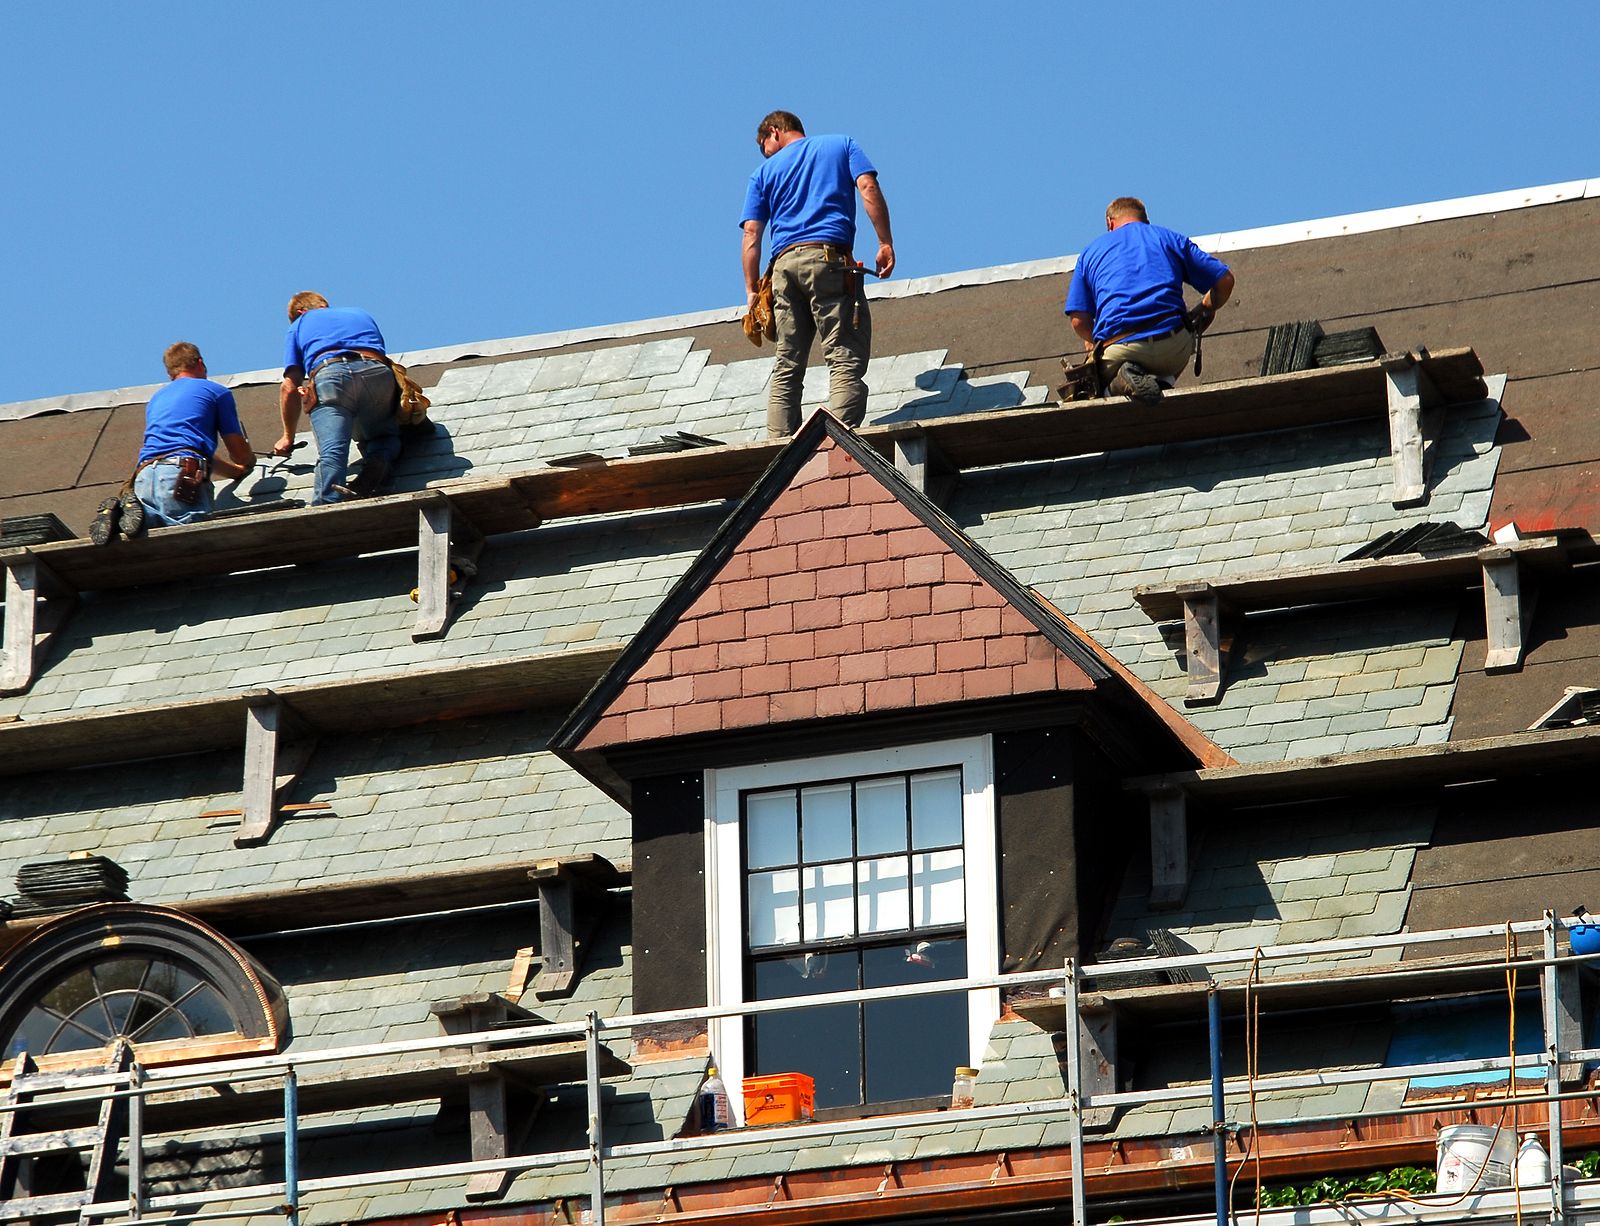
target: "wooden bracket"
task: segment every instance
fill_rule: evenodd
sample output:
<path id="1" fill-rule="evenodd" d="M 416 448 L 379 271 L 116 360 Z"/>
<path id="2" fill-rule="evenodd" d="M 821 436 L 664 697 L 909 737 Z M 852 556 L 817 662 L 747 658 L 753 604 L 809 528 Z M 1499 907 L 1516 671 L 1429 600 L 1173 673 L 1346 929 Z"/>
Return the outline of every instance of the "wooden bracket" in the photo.
<path id="1" fill-rule="evenodd" d="M 1514 670 L 1520 667 L 1530 631 L 1538 593 L 1537 580 L 1524 568 L 1516 550 L 1506 546 L 1492 546 L 1479 551 L 1478 556 L 1483 568 L 1487 648 L 1485 672 Z"/>
<path id="2" fill-rule="evenodd" d="M 471 1161 L 483 1161 L 509 1158 L 511 1145 L 508 1127 L 506 1076 L 485 1059 L 481 1069 L 474 1068 L 467 1076 L 468 1113 Z M 507 1023 L 534 1022 L 541 1020 L 527 1010 L 495 993 L 479 993 L 438 1002 L 430 1006 L 447 1034 L 461 1034 L 485 1031 Z M 502 1199 L 517 1171 L 480 1172 L 470 1178 L 464 1195 L 468 1201 L 486 1201 Z M 487 1044 L 474 1044 L 473 1053 L 488 1056 Z"/>
<path id="3" fill-rule="evenodd" d="M 1233 645 L 1233 628 L 1237 621 L 1234 611 L 1207 581 L 1177 583 L 1174 589 L 1183 602 L 1188 682 L 1185 704 L 1191 706 L 1216 704 L 1221 699 L 1227 662 Z"/>
<path id="4" fill-rule="evenodd" d="M 893 439 L 895 468 L 912 485 L 937 505 L 944 505 L 953 494 L 959 483 L 959 469 L 954 465 L 926 432 L 918 427 L 895 435 Z"/>
<path id="5" fill-rule="evenodd" d="M 1081 1091 L 1091 1104 L 1082 1111 L 1084 1128 L 1103 1129 L 1113 1125 L 1116 1107 L 1097 1107 L 1092 1105 L 1094 1096 L 1102 1094 L 1115 1094 L 1119 1088 L 1117 1074 L 1117 1021 L 1114 1009 L 1108 1006 L 1088 1006 L 1081 1004 L 1076 1037 L 1079 1044 Z"/>
<path id="6" fill-rule="evenodd" d="M 1443 399 L 1431 379 L 1411 354 L 1407 353 L 1385 363 L 1393 472 L 1392 503 L 1398 508 L 1422 505 L 1427 502 L 1427 482 L 1435 444 L 1442 429 L 1444 414 Z"/>
<path id="7" fill-rule="evenodd" d="M 527 875 L 538 884 L 540 908 L 541 971 L 532 991 L 540 1000 L 569 994 L 575 986 L 594 931 L 607 900 L 606 891 L 622 881 L 614 866 L 602 857 L 592 855 L 581 861 L 543 861 Z"/>
<path id="8" fill-rule="evenodd" d="M 304 772 L 317 744 L 307 724 L 269 689 L 247 693 L 243 799 L 240 829 L 232 841 L 237 849 L 264 845 L 270 838 L 281 818 L 279 806 Z"/>
<path id="9" fill-rule="evenodd" d="M 4 669 L 0 673 L 0 696 L 25 693 L 56 636 L 77 604 L 77 593 L 46 564 L 25 549 L 5 557 Z"/>
<path id="10" fill-rule="evenodd" d="M 1157 910 L 1175 910 L 1184 903 L 1190 878 L 1186 796 L 1181 788 L 1171 784 L 1151 786 L 1146 792 L 1149 805 L 1151 846 L 1151 884 L 1150 907 Z"/>
<path id="11" fill-rule="evenodd" d="M 443 637 L 467 579 L 476 574 L 478 560 L 486 542 L 483 534 L 442 494 L 430 490 L 419 504 L 418 586 L 415 595 L 418 608 L 412 636 L 415 642 Z"/>
<path id="12" fill-rule="evenodd" d="M 1583 1026 L 1581 996 L 1580 968 L 1576 966 L 1557 968 L 1558 1009 L 1557 1014 L 1557 1035 L 1556 1042 L 1558 1051 L 1573 1051 L 1583 1047 Z M 1558 1075 L 1564 1088 L 1583 1084 L 1587 1078 L 1587 1065 L 1582 1062 L 1567 1062 L 1559 1064 Z"/>

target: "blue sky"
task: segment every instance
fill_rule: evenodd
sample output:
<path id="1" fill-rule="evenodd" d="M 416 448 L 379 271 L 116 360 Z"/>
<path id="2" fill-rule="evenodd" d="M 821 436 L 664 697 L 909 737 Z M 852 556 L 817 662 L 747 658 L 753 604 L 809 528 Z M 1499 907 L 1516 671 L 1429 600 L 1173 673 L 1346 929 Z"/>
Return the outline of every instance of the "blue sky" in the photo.
<path id="1" fill-rule="evenodd" d="M 893 214 L 900 278 L 1074 253 L 1096 233 L 1105 201 L 1123 192 L 1144 196 L 1156 221 L 1201 234 L 1600 175 L 1599 6 L 1589 3 L 1087 4 L 859 4 L 808 10 L 801 26 L 780 7 L 737 4 L 152 3 L 8 5 L 0 19 L 0 137 L 1 402 L 159 381 L 161 350 L 177 338 L 199 343 L 215 373 L 277 365 L 289 295 L 306 287 L 373 312 L 396 351 L 696 311 L 742 302 L 737 223 L 760 115 L 777 106 L 798 112 L 811 132 L 849 131 L 876 163 Z"/>

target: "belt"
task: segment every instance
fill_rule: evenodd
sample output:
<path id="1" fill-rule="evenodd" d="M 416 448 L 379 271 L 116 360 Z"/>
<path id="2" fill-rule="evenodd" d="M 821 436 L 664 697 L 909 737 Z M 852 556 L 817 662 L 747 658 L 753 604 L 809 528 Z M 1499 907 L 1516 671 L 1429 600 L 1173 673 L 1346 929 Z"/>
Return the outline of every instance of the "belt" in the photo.
<path id="1" fill-rule="evenodd" d="M 336 363 L 346 363 L 360 361 L 375 361 L 380 362 L 384 360 L 382 356 L 374 357 L 358 351 L 345 351 L 325 359 L 310 371 L 307 377 L 312 379 L 317 372 L 329 365 Z"/>
<path id="2" fill-rule="evenodd" d="M 1181 331 L 1189 330 L 1186 319 L 1180 319 L 1179 323 L 1167 332 L 1140 339 L 1153 341 L 1166 339 Z M 1134 334 L 1139 329 L 1132 329 L 1122 334 L 1099 342 L 1103 346 L 1108 346 L 1119 343 Z"/>
<path id="3" fill-rule="evenodd" d="M 851 249 L 836 243 L 813 241 L 792 244 L 782 249 L 774 259 L 778 258 L 791 251 L 805 249 L 822 248 L 825 252 L 831 250 L 839 252 L 848 260 L 853 259 L 853 253 Z"/>

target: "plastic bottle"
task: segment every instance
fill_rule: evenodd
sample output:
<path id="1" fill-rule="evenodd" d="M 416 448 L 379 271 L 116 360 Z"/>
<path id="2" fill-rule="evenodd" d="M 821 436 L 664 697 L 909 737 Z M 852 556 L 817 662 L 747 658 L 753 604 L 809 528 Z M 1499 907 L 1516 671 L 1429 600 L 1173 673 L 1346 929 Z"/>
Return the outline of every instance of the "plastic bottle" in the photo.
<path id="1" fill-rule="evenodd" d="M 955 1069 L 951 1103 L 952 1110 L 961 1110 L 973 1108 L 975 1099 L 975 1087 L 978 1070 L 963 1066 Z"/>
<path id="2" fill-rule="evenodd" d="M 720 1077 L 716 1065 L 708 1067 L 706 1078 L 700 1088 L 698 1096 L 700 1114 L 701 1132 L 706 1133 L 727 1129 L 731 1123 L 730 1104 L 725 1086 Z"/>
<path id="3" fill-rule="evenodd" d="M 1517 1155 L 1515 1170 L 1515 1183 L 1518 1188 L 1525 1188 L 1548 1185 L 1550 1181 L 1550 1162 L 1548 1154 L 1541 1144 L 1536 1134 L 1528 1133 L 1524 1137 Z"/>

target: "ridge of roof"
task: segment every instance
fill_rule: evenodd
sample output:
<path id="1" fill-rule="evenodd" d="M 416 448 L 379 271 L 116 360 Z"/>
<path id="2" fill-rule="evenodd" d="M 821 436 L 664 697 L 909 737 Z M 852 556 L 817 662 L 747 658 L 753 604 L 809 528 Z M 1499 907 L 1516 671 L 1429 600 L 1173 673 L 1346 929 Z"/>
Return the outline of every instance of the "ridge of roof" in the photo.
<path id="1" fill-rule="evenodd" d="M 1009 604 L 1018 610 L 1053 646 L 1097 684 L 1113 680 L 1133 704 L 1147 709 L 1188 753 L 1208 767 L 1229 765 L 1234 760 L 1195 729 L 1181 730 L 1184 720 L 1056 607 L 1020 581 L 971 538 L 871 446 L 822 408 L 814 413 L 740 502 L 623 651 L 551 736 L 547 747 L 585 774 L 590 773 L 576 759 L 580 743 L 722 569 L 732 553 L 826 439 L 830 439 L 882 485 Z"/>
<path id="2" fill-rule="evenodd" d="M 1215 253 L 1260 248 L 1533 207 L 1600 196 L 1600 178 L 1590 178 L 1191 237 L 1202 249 Z M 650 335 L 736 321 L 746 313 L 742 305 L 702 311 L 514 337 L 448 345 L 393 354 L 394 359 L 408 366 L 446 363 L 473 357 L 494 357 L 537 352 L 588 342 Z M 867 286 L 867 297 L 874 299 L 908 298 L 959 288 L 1028 279 L 1073 271 L 1078 256 L 1071 255 L 958 271 Z M 71 412 L 145 402 L 163 384 L 155 383 L 94 392 L 74 393 L 0 405 L 0 420 L 16 420 L 53 412 Z M 210 377 L 230 388 L 280 382 L 282 369 L 274 368 Z"/>

